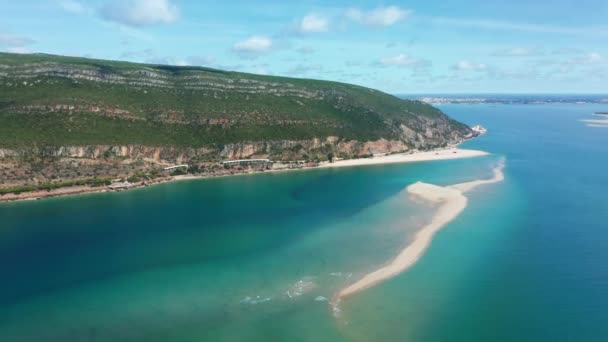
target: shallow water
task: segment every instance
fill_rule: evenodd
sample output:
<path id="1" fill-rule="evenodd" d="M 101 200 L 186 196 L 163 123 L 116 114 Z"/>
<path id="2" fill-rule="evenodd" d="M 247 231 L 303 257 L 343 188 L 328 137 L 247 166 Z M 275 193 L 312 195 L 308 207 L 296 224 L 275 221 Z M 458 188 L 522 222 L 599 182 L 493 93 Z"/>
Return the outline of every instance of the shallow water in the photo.
<path id="1" fill-rule="evenodd" d="M 606 230 L 608 181 L 607 131 L 586 126 L 577 121 L 608 106 L 459 105 L 441 107 L 448 113 L 469 124 L 481 123 L 489 129 L 489 134 L 464 145 L 494 153 L 490 156 L 463 160 L 308 171 L 180 182 L 115 194 L 100 194 L 0 205 L 0 341 L 76 341 L 325 340 L 370 341 L 381 340 L 443 341 L 502 340 L 507 341 L 570 340 L 596 341 L 608 338 L 606 306 L 608 302 L 608 234 Z M 502 157 L 506 157 L 505 183 L 475 188 L 464 213 L 438 233 L 424 257 L 409 271 L 344 301 L 340 319 L 334 318 L 327 301 L 338 289 L 390 260 L 408 243 L 416 229 L 433 214 L 433 208 L 411 200 L 401 191 L 416 180 L 445 186 L 491 176 L 492 166 Z"/>

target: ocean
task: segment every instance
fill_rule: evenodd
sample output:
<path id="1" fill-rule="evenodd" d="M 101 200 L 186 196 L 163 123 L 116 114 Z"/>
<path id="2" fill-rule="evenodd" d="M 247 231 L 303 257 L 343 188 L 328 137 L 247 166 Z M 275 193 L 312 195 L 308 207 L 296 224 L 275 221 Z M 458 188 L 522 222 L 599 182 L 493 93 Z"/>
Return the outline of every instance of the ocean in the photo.
<path id="1" fill-rule="evenodd" d="M 586 126 L 580 119 L 590 119 L 593 112 L 608 111 L 608 105 L 483 105 L 441 105 L 447 114 L 470 125 L 482 124 L 489 133 L 462 146 L 491 152 L 489 156 L 456 160 L 301 171 L 176 182 L 120 193 L 105 193 L 0 205 L 0 341 L 572 341 L 608 341 L 608 181 L 608 128 Z M 344 299 L 336 316 L 328 302 L 341 289 L 365 274 L 386 264 L 411 242 L 417 230 L 434 215 L 435 207 L 409 197 L 403 189 L 418 180 L 443 186 L 491 177 L 494 164 L 505 159 L 505 182 L 481 186 L 468 194 L 468 205 L 462 214 L 439 232 L 422 258 L 409 270 L 385 282 Z"/>

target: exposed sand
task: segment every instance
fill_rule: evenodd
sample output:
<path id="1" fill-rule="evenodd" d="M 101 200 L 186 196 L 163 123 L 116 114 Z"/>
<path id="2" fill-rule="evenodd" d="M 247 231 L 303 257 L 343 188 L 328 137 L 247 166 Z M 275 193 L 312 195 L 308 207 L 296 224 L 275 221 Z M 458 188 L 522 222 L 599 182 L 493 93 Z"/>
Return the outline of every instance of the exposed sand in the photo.
<path id="1" fill-rule="evenodd" d="M 584 119 L 579 121 L 591 124 L 608 124 L 608 119 Z"/>
<path id="2" fill-rule="evenodd" d="M 608 119 L 585 119 L 580 121 L 586 124 L 586 126 L 591 127 L 597 127 L 604 128 L 608 128 Z M 596 115 L 598 114 L 593 114 Z"/>
<path id="3" fill-rule="evenodd" d="M 423 152 L 419 152 L 408 154 L 396 154 L 370 158 L 353 159 L 345 160 L 339 160 L 332 163 L 322 163 L 318 168 L 327 168 L 356 166 L 401 163 L 417 162 L 441 160 L 446 160 L 476 157 L 488 155 L 488 153 L 483 151 L 454 148 L 440 150 Z"/>
<path id="4" fill-rule="evenodd" d="M 504 180 L 504 161 L 494 168 L 494 177 L 487 180 L 479 180 L 443 187 L 420 182 L 411 185 L 406 189 L 410 195 L 438 205 L 437 211 L 429 223 L 421 228 L 415 236 L 413 242 L 403 249 L 396 258 L 386 265 L 364 276 L 354 283 L 339 291 L 331 302 L 335 313 L 339 312 L 338 305 L 342 299 L 389 279 L 407 270 L 417 262 L 431 243 L 433 236 L 443 227 L 458 216 L 467 207 L 467 199 L 463 194 L 481 185 L 496 183 Z"/>
<path id="5" fill-rule="evenodd" d="M 505 166 L 504 161 L 501 161 L 500 164 L 495 167 L 493 171 L 493 178 L 485 180 L 477 180 L 469 182 L 456 184 L 449 186 L 448 188 L 454 189 L 464 193 L 468 192 L 481 185 L 490 184 L 496 183 L 504 181 L 504 173 L 503 171 Z"/>

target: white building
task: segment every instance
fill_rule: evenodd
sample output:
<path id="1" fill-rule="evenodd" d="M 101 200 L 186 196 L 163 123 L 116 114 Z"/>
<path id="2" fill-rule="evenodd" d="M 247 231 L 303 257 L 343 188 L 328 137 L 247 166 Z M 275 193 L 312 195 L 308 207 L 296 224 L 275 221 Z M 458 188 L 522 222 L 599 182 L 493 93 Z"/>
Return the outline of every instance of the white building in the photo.
<path id="1" fill-rule="evenodd" d="M 477 125 L 470 128 L 476 133 L 480 135 L 483 134 L 485 134 L 487 131 L 487 129 L 481 126 L 481 125 Z"/>
<path id="2" fill-rule="evenodd" d="M 163 170 L 167 171 L 174 170 L 180 168 L 187 168 L 190 166 L 186 164 L 181 164 L 183 165 L 178 165 L 167 167 L 166 166 Z"/>
<path id="3" fill-rule="evenodd" d="M 231 160 L 222 162 L 223 165 L 246 164 L 267 163 L 271 163 L 272 162 L 268 159 L 242 159 L 240 160 Z"/>

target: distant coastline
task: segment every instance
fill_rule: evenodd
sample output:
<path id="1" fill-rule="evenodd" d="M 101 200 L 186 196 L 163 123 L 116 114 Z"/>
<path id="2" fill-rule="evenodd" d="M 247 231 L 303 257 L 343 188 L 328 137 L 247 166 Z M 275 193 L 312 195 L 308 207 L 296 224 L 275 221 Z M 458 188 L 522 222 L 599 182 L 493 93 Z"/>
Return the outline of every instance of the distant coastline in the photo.
<path id="1" fill-rule="evenodd" d="M 401 98 L 417 100 L 433 105 L 454 104 L 522 104 L 531 105 L 554 104 L 576 104 L 580 105 L 591 104 L 608 104 L 608 95 L 591 95 L 540 94 L 442 94 L 429 94 L 427 95 L 419 94 L 417 95 L 399 95 Z"/>
<path id="2" fill-rule="evenodd" d="M 337 160 L 333 163 L 323 162 L 316 166 L 304 166 L 297 168 L 291 168 L 275 169 L 260 171 L 251 171 L 231 174 L 211 175 L 184 175 L 164 177 L 156 179 L 152 181 L 143 181 L 129 184 L 117 190 L 112 188 L 112 185 L 105 185 L 94 187 L 86 185 L 59 188 L 48 190 L 41 190 L 19 193 L 21 194 L 6 194 L 0 197 L 0 203 L 5 202 L 28 201 L 48 198 L 97 193 L 107 192 L 126 191 L 175 181 L 201 179 L 257 174 L 328 168 L 334 168 L 375 165 L 419 162 L 478 157 L 488 155 L 488 153 L 483 151 L 465 149 L 461 149 L 456 147 L 412 153 L 403 153 L 357 159 Z"/>

